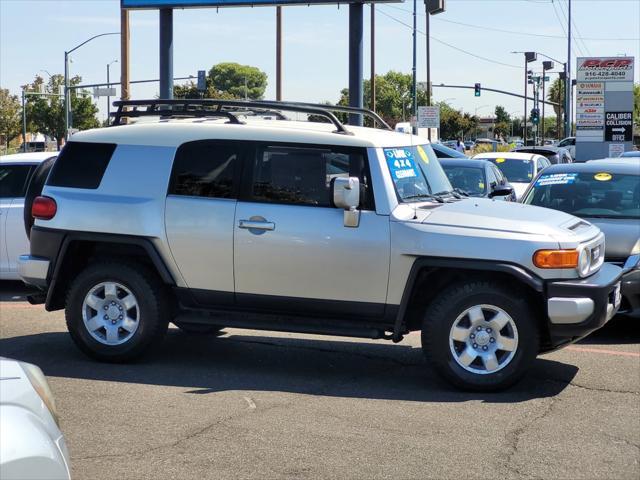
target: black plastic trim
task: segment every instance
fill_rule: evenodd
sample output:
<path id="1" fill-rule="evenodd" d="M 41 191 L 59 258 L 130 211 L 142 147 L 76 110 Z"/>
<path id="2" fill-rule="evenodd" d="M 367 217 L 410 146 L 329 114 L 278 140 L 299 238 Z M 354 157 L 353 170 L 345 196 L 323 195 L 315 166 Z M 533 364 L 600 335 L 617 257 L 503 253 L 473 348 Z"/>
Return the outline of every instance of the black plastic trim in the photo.
<path id="1" fill-rule="evenodd" d="M 510 275 L 534 289 L 535 291 L 540 293 L 544 292 L 544 281 L 531 272 L 516 264 L 512 264 L 507 262 L 496 262 L 487 260 L 467 259 L 436 257 L 420 257 L 415 259 L 406 282 L 401 302 L 395 318 L 394 333 L 394 340 L 399 340 L 405 332 L 404 320 L 414 286 L 416 282 L 418 275 L 423 268 L 447 268 L 463 270 L 470 270 L 505 273 Z"/>
<path id="2" fill-rule="evenodd" d="M 560 281 L 551 281 L 547 283 L 546 298 L 559 297 L 584 297 L 591 298 L 594 302 L 594 312 L 585 321 L 575 324 L 555 324 L 549 321 L 549 331 L 553 345 L 565 343 L 585 336 L 604 325 L 607 321 L 607 308 L 616 285 L 620 280 L 622 271 L 619 267 L 605 263 L 598 272 L 586 278 Z"/>

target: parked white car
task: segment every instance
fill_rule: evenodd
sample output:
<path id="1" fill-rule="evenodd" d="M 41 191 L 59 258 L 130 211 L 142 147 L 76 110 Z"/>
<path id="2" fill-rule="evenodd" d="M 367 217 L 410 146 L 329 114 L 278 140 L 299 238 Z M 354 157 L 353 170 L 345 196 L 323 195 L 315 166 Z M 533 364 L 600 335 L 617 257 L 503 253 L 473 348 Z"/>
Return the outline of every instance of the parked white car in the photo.
<path id="1" fill-rule="evenodd" d="M 0 156 L 0 280 L 20 280 L 17 270 L 17 257 L 29 248 L 29 241 L 26 235 L 23 217 L 24 201 L 27 185 L 37 166 L 46 159 L 57 156 L 57 152 L 31 152 Z"/>
<path id="2" fill-rule="evenodd" d="M 0 479 L 10 480 L 70 479 L 69 456 L 63 435 L 59 428 L 54 400 L 46 379 L 40 368 L 34 365 L 0 357 Z"/>
<path id="3" fill-rule="evenodd" d="M 495 164 L 500 170 L 514 189 L 517 199 L 519 200 L 533 179 L 542 170 L 550 165 L 549 160 L 543 156 L 529 153 L 507 152 L 489 152 L 477 154 L 473 158 L 476 159 L 487 160 Z"/>

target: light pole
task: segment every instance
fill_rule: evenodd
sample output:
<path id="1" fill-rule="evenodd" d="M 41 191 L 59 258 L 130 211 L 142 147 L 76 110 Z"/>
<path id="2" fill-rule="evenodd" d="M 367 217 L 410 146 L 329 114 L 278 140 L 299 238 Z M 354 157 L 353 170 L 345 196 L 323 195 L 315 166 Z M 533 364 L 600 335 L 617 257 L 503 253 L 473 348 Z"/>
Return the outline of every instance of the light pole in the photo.
<path id="1" fill-rule="evenodd" d="M 107 87 L 108 91 L 111 87 L 110 80 L 110 65 L 114 63 L 117 63 L 119 61 L 116 59 L 106 65 L 107 75 Z M 109 124 L 110 116 L 110 95 L 107 95 L 107 125 Z"/>
<path id="2" fill-rule="evenodd" d="M 426 72 L 427 90 L 426 88 L 427 96 L 427 106 L 431 106 L 432 87 L 431 84 L 430 59 L 430 15 L 445 12 L 445 4 L 444 0 L 424 0 L 425 6 L 425 25 L 426 47 Z M 428 139 L 431 140 L 431 129 L 428 129 Z M 415 30 L 415 22 L 414 24 L 414 32 Z"/>
<path id="3" fill-rule="evenodd" d="M 69 95 L 69 55 L 76 50 L 93 40 L 100 37 L 112 35 L 120 35 L 120 32 L 109 32 L 96 35 L 77 45 L 73 48 L 64 52 L 64 80 L 65 122 L 65 141 L 68 137 L 68 133 L 71 126 L 71 107 Z"/>

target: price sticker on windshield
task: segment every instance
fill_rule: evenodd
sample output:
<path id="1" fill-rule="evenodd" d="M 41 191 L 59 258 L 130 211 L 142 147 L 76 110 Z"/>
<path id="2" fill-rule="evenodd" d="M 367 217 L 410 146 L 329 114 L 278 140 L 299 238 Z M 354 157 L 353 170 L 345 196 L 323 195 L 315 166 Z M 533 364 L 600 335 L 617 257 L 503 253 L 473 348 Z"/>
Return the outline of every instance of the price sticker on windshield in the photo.
<path id="1" fill-rule="evenodd" d="M 413 153 L 410 148 L 391 148 L 389 149 L 384 149 L 385 157 L 387 161 L 388 167 L 392 176 L 393 180 L 400 180 L 408 178 L 413 178 L 417 176 Z"/>
<path id="2" fill-rule="evenodd" d="M 549 174 L 543 175 L 539 177 L 535 184 L 536 187 L 541 187 L 549 185 L 562 185 L 571 184 L 575 183 L 578 173 L 560 173 L 556 174 Z"/>

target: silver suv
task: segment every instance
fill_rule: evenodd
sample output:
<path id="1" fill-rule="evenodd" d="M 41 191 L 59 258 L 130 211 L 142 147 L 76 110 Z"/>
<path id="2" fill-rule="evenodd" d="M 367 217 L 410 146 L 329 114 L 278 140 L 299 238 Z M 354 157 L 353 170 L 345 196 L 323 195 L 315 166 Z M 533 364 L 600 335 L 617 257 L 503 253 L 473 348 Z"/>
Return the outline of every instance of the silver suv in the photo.
<path id="1" fill-rule="evenodd" d="M 30 298 L 50 311 L 65 308 L 69 332 L 80 350 L 101 361 L 126 362 L 159 343 L 171 321 L 186 332 L 209 332 L 230 327 L 400 340 L 411 331 L 421 331 L 423 348 L 428 360 L 440 375 L 461 388 L 496 391 L 518 381 L 538 354 L 566 345 L 602 326 L 618 309 L 620 268 L 604 263 L 604 236 L 596 226 L 562 212 L 506 202 L 464 197 L 453 189 L 425 138 L 392 132 L 373 112 L 340 108 L 304 104 L 202 100 L 194 101 L 119 101 L 114 126 L 75 134 L 52 168 L 42 192 L 32 203 L 31 252 L 18 260 L 22 278 L 43 292 Z M 345 127 L 338 115 L 369 115 L 384 128 Z"/>

